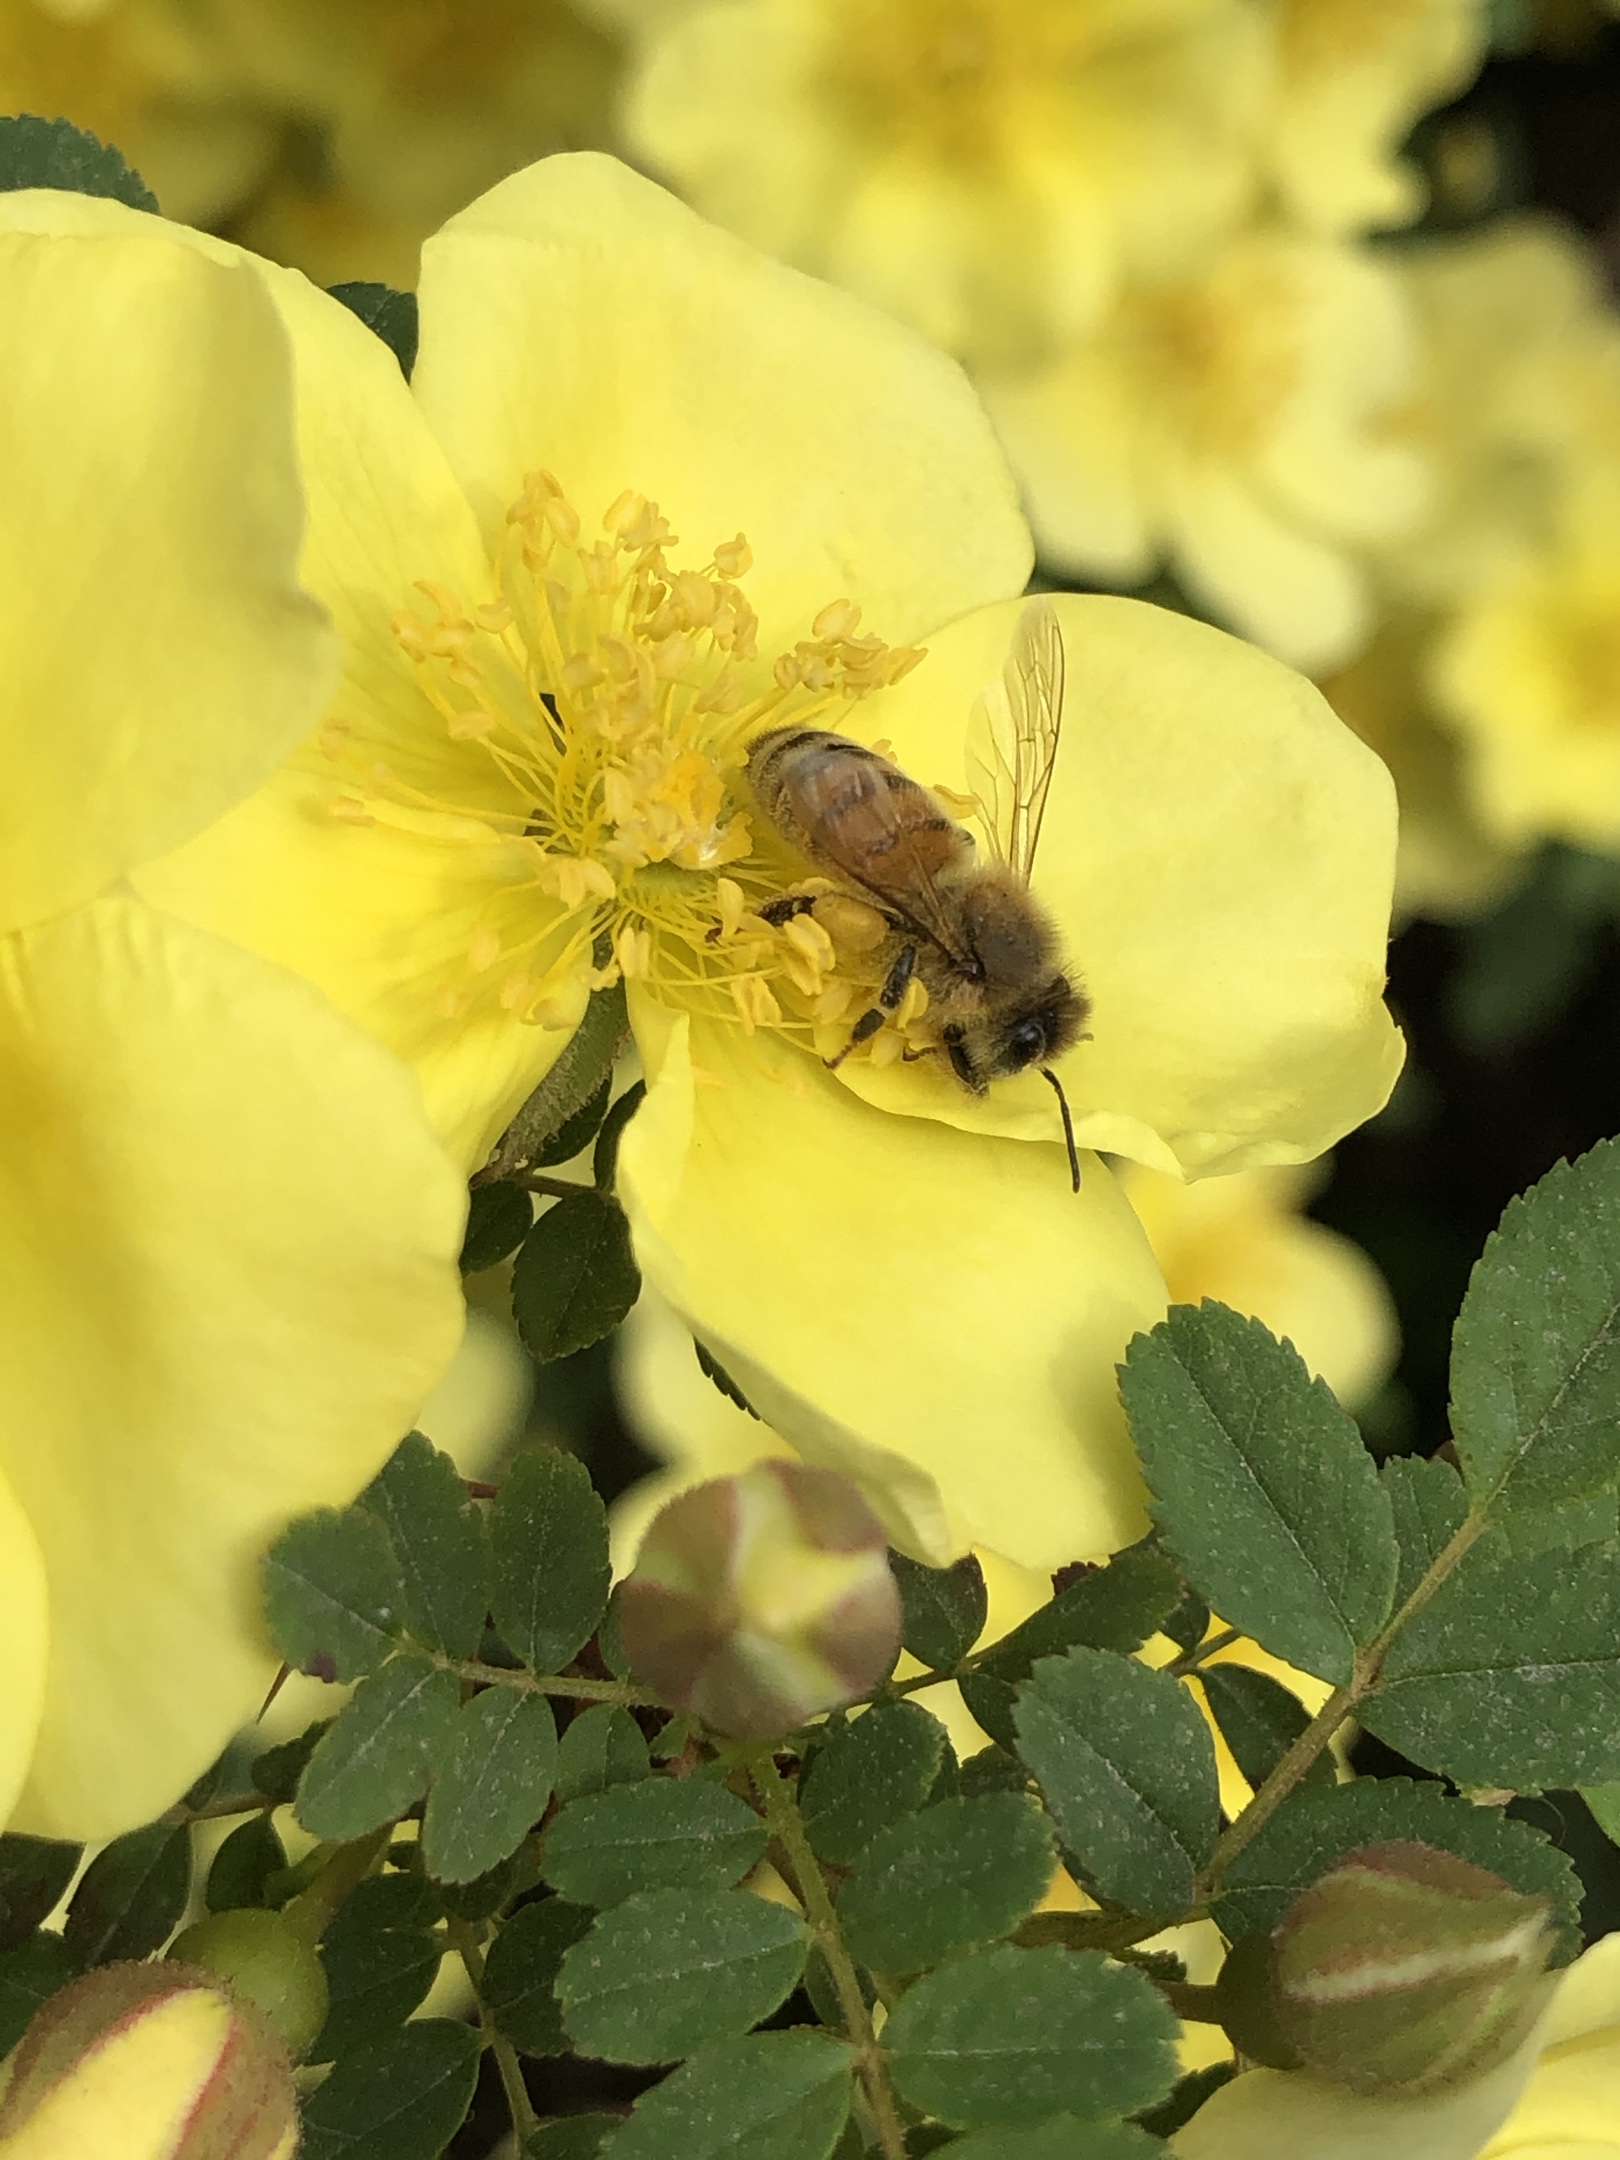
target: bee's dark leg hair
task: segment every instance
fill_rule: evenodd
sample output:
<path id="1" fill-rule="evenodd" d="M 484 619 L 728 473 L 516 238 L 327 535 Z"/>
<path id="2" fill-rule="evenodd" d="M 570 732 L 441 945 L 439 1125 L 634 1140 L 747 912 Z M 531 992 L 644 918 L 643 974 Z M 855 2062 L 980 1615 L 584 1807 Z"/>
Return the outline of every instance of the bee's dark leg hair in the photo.
<path id="1" fill-rule="evenodd" d="M 967 1055 L 963 1031 L 959 1026 L 951 1025 L 942 1030 L 942 1043 L 954 1074 L 959 1081 L 977 1096 L 986 1093 L 986 1086 Z"/>
<path id="2" fill-rule="evenodd" d="M 861 1014 L 854 1024 L 844 1048 L 834 1057 L 824 1060 L 829 1069 L 836 1069 L 853 1048 L 868 1040 L 880 1030 L 888 1016 L 899 1007 L 916 967 L 916 947 L 908 944 L 898 954 L 878 995 L 878 1003 Z"/>
<path id="3" fill-rule="evenodd" d="M 1059 1103 L 1072 1178 L 1072 1190 L 1078 1194 L 1081 1189 L 1081 1168 L 1070 1110 L 1062 1086 L 1055 1073 L 1049 1068 L 1042 1067 L 1040 1072 L 1053 1088 Z"/>
<path id="4" fill-rule="evenodd" d="M 761 918 L 774 927 L 779 927 L 798 916 L 811 912 L 815 904 L 816 895 L 802 893 L 781 895 L 764 903 L 757 911 Z"/>

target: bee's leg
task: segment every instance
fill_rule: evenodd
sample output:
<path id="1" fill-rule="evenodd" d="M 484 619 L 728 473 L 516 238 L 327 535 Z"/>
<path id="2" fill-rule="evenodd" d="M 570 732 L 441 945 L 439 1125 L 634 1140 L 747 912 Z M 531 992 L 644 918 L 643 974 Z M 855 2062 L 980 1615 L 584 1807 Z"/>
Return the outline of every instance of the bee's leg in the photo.
<path id="1" fill-rule="evenodd" d="M 915 945 L 907 944 L 898 953 L 878 994 L 877 1003 L 859 1016 L 843 1049 L 834 1057 L 824 1060 L 829 1069 L 836 1069 L 853 1049 L 877 1033 L 891 1014 L 899 1007 L 915 971 L 917 957 Z"/>
<path id="2" fill-rule="evenodd" d="M 966 1049 L 964 1032 L 960 1026 L 952 1024 L 943 1029 L 941 1040 L 953 1072 L 959 1081 L 976 1095 L 984 1095 L 987 1091 L 986 1084 L 969 1057 Z"/>
<path id="3" fill-rule="evenodd" d="M 781 895 L 766 902 L 756 910 L 762 919 L 774 927 L 780 927 L 792 919 L 812 911 L 818 895 L 806 893 Z"/>

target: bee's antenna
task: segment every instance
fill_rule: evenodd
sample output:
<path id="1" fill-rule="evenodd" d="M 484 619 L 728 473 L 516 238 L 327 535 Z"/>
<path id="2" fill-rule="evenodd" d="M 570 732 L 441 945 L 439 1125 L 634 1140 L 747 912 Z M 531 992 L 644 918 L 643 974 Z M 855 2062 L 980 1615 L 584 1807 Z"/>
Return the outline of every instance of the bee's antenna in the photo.
<path id="1" fill-rule="evenodd" d="M 1059 1103 L 1072 1178 L 1072 1189 L 1077 1195 L 1081 1189 L 1081 1168 L 1070 1110 L 1060 1081 L 1052 1069 L 1042 1067 L 1040 1072 L 1053 1088 Z"/>

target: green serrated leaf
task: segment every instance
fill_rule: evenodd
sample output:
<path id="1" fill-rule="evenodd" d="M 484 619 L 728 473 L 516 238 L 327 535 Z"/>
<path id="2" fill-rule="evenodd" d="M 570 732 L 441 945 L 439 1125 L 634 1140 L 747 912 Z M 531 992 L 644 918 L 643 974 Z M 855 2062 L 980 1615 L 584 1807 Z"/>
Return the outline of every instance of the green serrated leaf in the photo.
<path id="1" fill-rule="evenodd" d="M 1020 1753 L 1038 1781 L 1063 1840 L 1103 1896 L 1147 1917 L 1177 1918 L 1192 1905 L 1197 1874 L 1211 1854 L 1219 1823 L 1219 1791 L 1213 1744 L 1199 1708 L 1177 1680 L 1117 1654 L 1077 1648 L 1060 1658 L 1042 1660 L 1021 1692 L 1016 1713 Z"/>
<path id="2" fill-rule="evenodd" d="M 328 288 L 330 295 L 357 316 L 392 351 L 407 381 L 413 372 L 419 340 L 418 306 L 415 294 L 372 281 L 343 281 Z"/>
<path id="3" fill-rule="evenodd" d="M 968 1758 L 960 1765 L 959 1790 L 965 1798 L 985 1792 L 1027 1792 L 1030 1786 L 1029 1774 L 1024 1764 L 1006 1748 L 993 1744 Z"/>
<path id="4" fill-rule="evenodd" d="M 1491 1870 L 1517 1891 L 1550 1898 L 1562 1930 L 1564 1955 L 1578 1947 L 1580 1885 L 1570 1862 L 1543 1833 L 1494 1809 L 1447 1797 L 1438 1786 L 1402 1778 L 1361 1779 L 1328 1792 L 1291 1797 L 1226 1869 L 1214 1911 L 1216 1922 L 1231 1942 L 1273 1930 L 1299 1893 L 1352 1850 L 1393 1839 L 1409 1839 L 1447 1851 Z"/>
<path id="5" fill-rule="evenodd" d="M 505 1177 L 534 1160 L 561 1128 L 597 1094 L 629 1036 L 625 988 L 621 981 L 591 995 L 581 1021 L 548 1072 L 514 1117 L 491 1161 L 480 1175 Z M 606 958 L 605 942 L 599 961 Z"/>
<path id="6" fill-rule="evenodd" d="M 353 1840 L 400 1817 L 423 1795 L 431 1762 L 442 1759 L 451 1739 L 459 1700 L 458 1680 L 422 1656 L 399 1656 L 363 1683 L 317 1746 L 300 1781 L 296 1805 L 299 1820 L 313 1836 L 338 1842 Z"/>
<path id="7" fill-rule="evenodd" d="M 1092 1952 L 1074 1953 L 1054 1945 L 1029 1951 L 1003 1946 L 957 1959 L 916 1982 L 890 2016 L 882 2038 L 897 2089 L 911 2104 L 955 2126 L 1033 2125 L 1066 2110 L 1086 2119 L 1123 2115 L 1158 2101 L 1174 2084 L 1177 2020 L 1144 1976 Z"/>
<path id="8" fill-rule="evenodd" d="M 594 1916 L 590 1909 L 553 1896 L 522 1906 L 502 1925 L 486 1957 L 482 1999 L 497 2027 L 523 2054 L 538 2057 L 565 2055 L 571 2050 L 555 1988 L 564 1955 L 589 1932 Z"/>
<path id="9" fill-rule="evenodd" d="M 1578 1788 L 1580 1795 L 1603 1833 L 1612 1843 L 1620 1845 L 1620 1780 Z"/>
<path id="10" fill-rule="evenodd" d="M 1010 1682 L 987 1673 L 969 1672 L 962 1676 L 958 1686 L 963 1702 L 969 1713 L 994 1743 L 1011 1752 L 1017 1746 L 1017 1729 L 1014 1719 L 1017 1692 Z"/>
<path id="11" fill-rule="evenodd" d="M 403 1577 L 407 1626 L 417 1641 L 456 1657 L 470 1657 L 479 1646 L 489 1599 L 489 1556 L 483 1521 L 450 1457 L 414 1431 L 402 1443 L 357 1503 L 379 1519 L 389 1538 Z"/>
<path id="12" fill-rule="evenodd" d="M 461 1706 L 447 1752 L 438 1761 L 423 1823 L 423 1854 L 430 1875 L 452 1883 L 470 1883 L 509 1856 L 541 1815 L 551 1794 L 558 1755 L 557 1735 L 550 1706 L 542 1696 L 491 1687 Z"/>
<path id="13" fill-rule="evenodd" d="M 436 2160 L 469 2112 L 477 2080 L 481 2041 L 476 2029 L 444 2019 L 423 2019 L 398 2027 L 339 2059 L 325 2081 L 303 2103 L 303 2136 L 298 2160 Z"/>
<path id="14" fill-rule="evenodd" d="M 558 2118 L 540 2125 L 523 2149 L 522 2160 L 596 2160 L 607 2151 L 607 2142 L 620 2125 L 621 2118 L 606 2114 L 593 2113 Z"/>
<path id="15" fill-rule="evenodd" d="M 1390 1502 L 1355 1426 L 1290 1345 L 1278 1341 L 1261 1325 L 1209 1300 L 1197 1307 L 1178 1307 L 1149 1334 L 1135 1337 L 1121 1371 L 1121 1390 L 1166 1544 L 1215 1611 L 1285 1660 L 1336 1685 L 1351 1679 L 1356 1647 L 1371 1642 L 1390 1613 L 1398 1561 Z"/>
<path id="16" fill-rule="evenodd" d="M 519 1249 L 512 1276 L 512 1311 L 520 1336 L 532 1355 L 543 1364 L 561 1358 L 602 1340 L 618 1326 L 640 1295 L 640 1274 L 633 1257 L 627 1220 L 616 1203 L 597 1191 L 584 1189 L 557 1200 L 535 1223 Z"/>
<path id="17" fill-rule="evenodd" d="M 1467 1496 L 1458 1473 L 1446 1461 L 1395 1456 L 1381 1465 L 1380 1480 L 1389 1495 L 1399 1556 L 1394 1607 L 1400 1608 L 1463 1521 L 1467 1511 Z"/>
<path id="18" fill-rule="evenodd" d="M 60 1935 L 39 1932 L 0 1952 L 0 2061 L 11 2052 L 44 2002 L 77 1976 L 77 1968 Z"/>
<path id="19" fill-rule="evenodd" d="M 1076 1646 L 1127 1653 L 1139 1648 L 1177 1606 L 1182 1594 L 1181 1579 L 1173 1562 L 1154 1545 L 1145 1542 L 1117 1554 L 1108 1564 L 1086 1570 L 976 1661 L 980 1672 L 1014 1684 L 1026 1678 L 1036 1659 L 1057 1654 Z"/>
<path id="20" fill-rule="evenodd" d="M 1208 1605 L 1194 1591 L 1184 1586 L 1176 1607 L 1161 1624 L 1161 1630 L 1176 1646 L 1183 1655 L 1191 1654 L 1202 1643 L 1209 1629 L 1210 1615 Z"/>
<path id="21" fill-rule="evenodd" d="M 263 1907 L 267 1902 L 267 1885 L 288 1865 L 285 1849 L 271 1817 L 261 1812 L 234 1828 L 221 1844 L 209 1868 L 205 1891 L 205 1906 L 210 1913 L 249 1907 Z"/>
<path id="22" fill-rule="evenodd" d="M 988 1595 L 980 1562 L 972 1553 L 947 1568 L 929 1568 L 896 1551 L 890 1555 L 890 1564 L 900 1591 L 902 1607 L 902 1642 L 905 1649 L 931 1670 L 952 1671 L 972 1649 L 984 1627 L 988 1608 Z"/>
<path id="23" fill-rule="evenodd" d="M 1620 1402 L 1620 1141 L 1606 1140 L 1573 1164 L 1559 1163 L 1531 1190 L 1510 1203 L 1474 1269 L 1454 1333 L 1452 1365 L 1453 1429 L 1464 1478 L 1475 1505 L 1498 1517 L 1582 1499 L 1615 1480 L 1615 1405 Z"/>
<path id="24" fill-rule="evenodd" d="M 313 1723 L 292 1739 L 263 1752 L 253 1760 L 250 1773 L 254 1789 L 276 1804 L 290 1804 L 295 1797 L 299 1780 L 315 1748 L 333 1721 L 325 1719 Z"/>
<path id="25" fill-rule="evenodd" d="M 1527 1789 L 1600 1783 L 1620 1776 L 1620 1558 L 1611 1546 L 1549 1551 L 1521 1560 L 1496 1536 L 1482 1539 L 1395 1639 L 1385 1659 L 1378 1687 L 1359 1707 L 1363 1724 L 1411 1759 L 1466 1784 Z"/>
<path id="26" fill-rule="evenodd" d="M 851 1954 L 871 1969 L 899 1974 L 920 1971 L 967 1947 L 996 1940 L 1009 1934 L 1039 1903 L 1053 1878 L 1054 1854 L 1050 1827 L 1032 1800 L 1018 1794 L 993 1793 L 941 1802 L 878 1833 L 866 1846 L 838 1899 L 839 1921 Z"/>
<path id="27" fill-rule="evenodd" d="M 78 1866 L 84 1848 L 76 1843 L 16 1834 L 0 1836 L 0 1952 L 21 1944 L 51 1913 L 67 1889 Z"/>
<path id="28" fill-rule="evenodd" d="M 157 198 L 118 150 L 63 118 L 47 119 L 28 114 L 0 119 L 0 192 L 44 188 L 114 199 L 136 210 L 158 213 Z"/>
<path id="29" fill-rule="evenodd" d="M 517 1250 L 534 1222 L 533 1198 L 527 1189 L 510 1181 L 500 1180 L 471 1188 L 468 1217 L 459 1264 L 462 1274 L 474 1274 L 499 1264 Z"/>
<path id="30" fill-rule="evenodd" d="M 1238 2073 L 1236 2063 L 1229 2060 L 1208 2065 L 1184 2075 L 1163 2102 L 1138 2114 L 1139 2125 L 1154 2137 L 1163 2140 L 1171 2137 L 1189 2121 L 1206 2099 Z"/>
<path id="31" fill-rule="evenodd" d="M 644 1893 L 599 1916 L 588 1935 L 565 1954 L 557 1991 L 567 2029 L 582 2054 L 632 2065 L 681 2060 L 706 2044 L 745 2032 L 777 2008 L 796 1985 L 804 1968 L 810 1938 L 802 1920 L 782 1906 L 741 1891 L 676 1889 Z"/>
<path id="32" fill-rule="evenodd" d="M 612 1073 L 604 1073 L 596 1091 L 539 1146 L 533 1158 L 534 1167 L 545 1169 L 568 1163 L 593 1142 L 608 1112 L 612 1086 Z"/>
<path id="33" fill-rule="evenodd" d="M 560 1803 L 646 1777 L 651 1768 L 647 1741 L 630 1713 L 614 1705 L 600 1703 L 576 1714 L 562 1734 L 555 1784 L 556 1797 Z"/>
<path id="34" fill-rule="evenodd" d="M 316 2063 L 331 2061 L 366 2046 L 407 2019 L 428 1995 L 438 1970 L 443 1945 L 433 1929 L 433 1900 L 423 1881 L 414 1875 L 388 1874 L 361 1881 L 327 1926 L 319 1948 L 329 1987 L 328 2017 L 309 2058 Z"/>
<path id="35" fill-rule="evenodd" d="M 401 1566 L 385 1528 L 372 1513 L 355 1507 L 319 1509 L 296 1519 L 271 1546 L 262 1564 L 266 1620 L 278 1650 L 294 1669 L 327 1681 L 353 1681 L 374 1670 L 396 1648 L 406 1623 L 406 1588 Z"/>
<path id="36" fill-rule="evenodd" d="M 149 1956 L 166 1942 L 183 1917 L 190 1883 L 190 1839 L 186 1827 L 151 1824 L 112 1841 L 93 1858 L 73 1893 L 62 1932 L 67 1951 L 81 1971 L 95 1965 Z"/>
<path id="37" fill-rule="evenodd" d="M 643 1891 L 667 1888 L 722 1888 L 734 1884 L 763 1857 L 767 1839 L 764 1824 L 742 1800 L 714 1782 L 656 1777 L 583 1796 L 562 1809 L 547 1828 L 541 1843 L 541 1872 L 567 1899 L 601 1908 Z"/>
<path id="38" fill-rule="evenodd" d="M 842 2042 L 811 2030 L 752 2035 L 709 2045 L 641 2098 L 610 2146 L 612 2160 L 828 2160 L 849 2114 L 852 2050 Z"/>
<path id="39" fill-rule="evenodd" d="M 837 1866 L 849 1866 L 879 1829 L 927 1803 L 939 1773 L 947 1741 L 944 1726 L 918 1704 L 905 1702 L 880 1705 L 832 1730 L 801 1779 L 799 1799 L 811 1845 L 821 1858 Z"/>
<path id="40" fill-rule="evenodd" d="M 559 1672 L 592 1635 L 606 1606 L 611 1581 L 605 1509 L 580 1461 L 556 1448 L 538 1447 L 519 1454 L 502 1484 L 491 1512 L 492 1608 L 498 1633 L 516 1655 L 539 1671 Z"/>
<path id="41" fill-rule="evenodd" d="M 1240 1772 L 1253 1789 L 1261 1785 L 1311 1720 L 1303 1705 L 1288 1689 L 1268 1674 L 1232 1661 L 1200 1667 L 1196 1677 Z M 1301 1782 L 1302 1789 L 1328 1789 L 1337 1782 L 1332 1755 L 1325 1751 L 1312 1762 Z"/>
<path id="42" fill-rule="evenodd" d="M 1122 2122 L 1082 2122 L 1071 2114 L 1051 2116 L 1045 2123 L 1019 2129 L 1000 2127 L 978 2131 L 948 2145 L 948 2160 L 1153 2160 L 1165 2151 L 1159 2141 L 1134 2124 Z"/>

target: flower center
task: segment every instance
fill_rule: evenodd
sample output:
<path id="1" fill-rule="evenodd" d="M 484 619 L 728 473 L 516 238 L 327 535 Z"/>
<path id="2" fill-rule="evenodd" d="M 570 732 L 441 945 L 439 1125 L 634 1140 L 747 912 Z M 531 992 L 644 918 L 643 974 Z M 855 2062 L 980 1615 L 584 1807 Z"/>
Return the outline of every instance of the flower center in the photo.
<path id="1" fill-rule="evenodd" d="M 330 801 L 331 814 L 357 824 L 390 826 L 465 851 L 478 905 L 461 964 L 441 985 L 440 1014 L 458 1019 L 491 998 L 520 1019 L 546 1027 L 572 1024 L 581 987 L 634 978 L 670 1004 L 753 1027 L 776 1026 L 821 1049 L 839 1018 L 877 985 L 888 926 L 875 909 L 815 878 L 753 807 L 742 777 L 749 741 L 766 725 L 847 727 L 851 707 L 901 677 L 924 656 L 860 632 L 858 608 L 839 600 L 822 610 L 793 650 L 763 664 L 756 652 L 757 618 L 742 589 L 752 553 L 741 534 L 714 547 L 702 568 L 675 566 L 676 538 L 654 503 L 627 491 L 608 509 L 593 540 L 550 474 L 532 473 L 507 519 L 493 599 L 477 605 L 432 580 L 418 583 L 431 612 L 412 606 L 394 617 L 394 632 L 434 718 L 425 738 L 379 758 L 363 724 L 337 714 L 322 727 L 321 750 L 356 782 Z M 758 910 L 788 889 L 814 895 L 814 907 L 779 925 Z M 925 1000 L 903 1004 L 879 1061 L 898 1056 Z"/>
<path id="2" fill-rule="evenodd" d="M 862 129 L 950 162 L 989 162 L 1013 147 L 1030 98 L 1044 93 L 1058 75 L 1110 40 L 1109 7 L 1076 4 L 1073 0 L 871 0 L 841 0 L 829 38 L 828 84 L 853 107 L 853 116 Z"/>
<path id="3" fill-rule="evenodd" d="M 1203 279 L 1138 293 L 1124 304 L 1123 324 L 1141 380 L 1153 387 L 1172 413 L 1172 426 L 1206 453 L 1225 459 L 1247 457 L 1268 434 L 1283 403 L 1293 394 L 1302 364 L 1299 330 L 1300 294 L 1281 264 L 1259 253 L 1235 252 Z"/>

